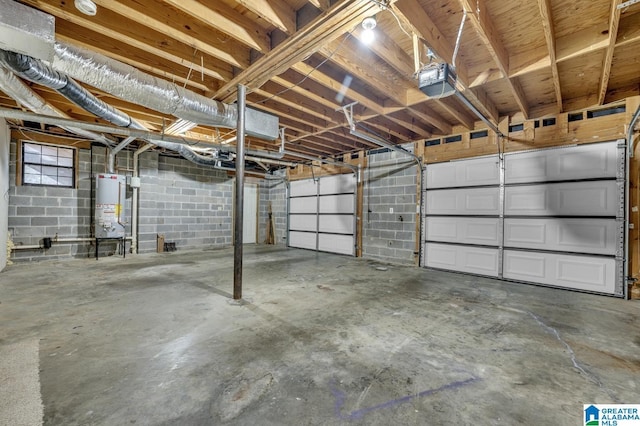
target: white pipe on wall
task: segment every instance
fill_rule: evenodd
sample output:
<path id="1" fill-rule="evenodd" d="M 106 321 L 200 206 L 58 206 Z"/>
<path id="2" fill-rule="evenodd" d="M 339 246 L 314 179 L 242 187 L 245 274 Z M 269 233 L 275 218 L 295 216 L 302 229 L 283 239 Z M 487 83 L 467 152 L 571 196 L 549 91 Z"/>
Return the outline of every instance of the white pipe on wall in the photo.
<path id="1" fill-rule="evenodd" d="M 139 188 L 135 185 L 132 189 L 132 224 L 131 249 L 133 254 L 137 254 L 138 250 L 138 211 L 138 194 Z M 139 155 L 153 147 L 153 144 L 146 144 L 134 152 L 133 159 L 133 177 L 138 178 L 139 176 Z"/>

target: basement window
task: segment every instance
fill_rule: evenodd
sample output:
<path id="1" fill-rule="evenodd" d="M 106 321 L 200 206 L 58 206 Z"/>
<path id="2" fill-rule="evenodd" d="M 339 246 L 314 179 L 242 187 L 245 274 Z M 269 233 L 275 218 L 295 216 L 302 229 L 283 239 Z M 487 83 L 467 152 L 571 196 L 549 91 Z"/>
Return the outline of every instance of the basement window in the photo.
<path id="1" fill-rule="evenodd" d="M 547 118 L 542 120 L 543 126 L 544 127 L 551 126 L 556 124 L 556 118 Z"/>
<path id="2" fill-rule="evenodd" d="M 623 104 L 622 106 L 603 109 L 591 111 L 587 111 L 587 117 L 588 119 L 593 118 L 622 113 L 626 112 L 626 108 Z"/>
<path id="3" fill-rule="evenodd" d="M 474 139 L 483 138 L 488 136 L 488 132 L 487 130 L 483 130 L 481 131 L 471 132 L 470 135 L 470 139 Z"/>
<path id="4" fill-rule="evenodd" d="M 425 141 L 425 145 L 426 147 L 440 145 L 441 141 L 441 139 L 431 139 L 433 140 L 429 140 Z"/>
<path id="5" fill-rule="evenodd" d="M 29 142 L 22 142 L 22 184 L 27 185 L 50 186 L 73 188 L 75 187 L 75 149 Z"/>
<path id="6" fill-rule="evenodd" d="M 462 135 L 457 135 L 455 136 L 451 136 L 444 139 L 444 143 L 446 144 L 451 143 L 458 142 L 462 140 Z"/>
<path id="7" fill-rule="evenodd" d="M 568 122 L 573 122 L 583 120 L 583 113 L 581 112 L 577 113 L 572 113 L 568 114 Z"/>
<path id="8" fill-rule="evenodd" d="M 523 131 L 524 127 L 524 124 L 517 124 L 513 125 L 510 125 L 508 131 L 510 133 L 514 132 Z"/>

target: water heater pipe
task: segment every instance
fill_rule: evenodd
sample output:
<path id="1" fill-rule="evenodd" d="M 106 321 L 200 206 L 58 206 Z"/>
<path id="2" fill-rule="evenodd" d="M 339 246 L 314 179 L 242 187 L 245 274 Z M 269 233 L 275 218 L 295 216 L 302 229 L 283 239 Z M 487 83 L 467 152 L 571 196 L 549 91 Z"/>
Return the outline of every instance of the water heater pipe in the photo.
<path id="1" fill-rule="evenodd" d="M 138 219 L 138 194 L 139 188 L 135 185 L 132 189 L 132 227 L 131 232 L 132 236 L 131 249 L 133 254 L 137 254 L 138 250 Z M 133 155 L 133 177 L 138 178 L 139 176 L 139 155 L 153 147 L 153 144 L 146 144 L 135 151 Z"/>
<path id="2" fill-rule="evenodd" d="M 115 159 L 118 152 L 120 151 L 137 138 L 134 137 L 128 137 L 125 139 L 116 146 L 109 151 L 108 158 L 108 172 L 114 175 L 115 171 Z"/>

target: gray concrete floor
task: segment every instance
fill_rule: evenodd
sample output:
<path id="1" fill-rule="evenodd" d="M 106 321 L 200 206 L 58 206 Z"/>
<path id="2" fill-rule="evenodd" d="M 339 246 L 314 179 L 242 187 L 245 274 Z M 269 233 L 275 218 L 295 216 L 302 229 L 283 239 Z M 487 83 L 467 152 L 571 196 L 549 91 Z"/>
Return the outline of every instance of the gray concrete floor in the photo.
<path id="1" fill-rule="evenodd" d="M 332 425 L 345 424 L 386 425 L 581 424 L 583 403 L 640 403 L 640 302 L 391 265 L 383 272 L 378 262 L 290 249 L 248 245 L 245 250 L 244 291 L 246 302 L 239 306 L 231 303 L 233 261 L 231 250 L 172 253 L 14 265 L 0 275 L 0 346 L 34 337 L 40 340 L 41 391 L 45 407 L 45 425 Z"/>

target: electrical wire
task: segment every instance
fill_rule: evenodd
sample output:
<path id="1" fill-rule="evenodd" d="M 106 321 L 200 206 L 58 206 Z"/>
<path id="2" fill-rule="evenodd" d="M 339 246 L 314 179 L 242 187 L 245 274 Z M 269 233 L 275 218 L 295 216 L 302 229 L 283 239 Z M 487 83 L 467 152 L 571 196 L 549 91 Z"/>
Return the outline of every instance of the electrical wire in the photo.
<path id="1" fill-rule="evenodd" d="M 463 7 L 463 15 L 458 32 L 455 46 L 452 59 L 452 68 L 455 69 L 456 67 L 456 59 L 458 52 L 462 34 L 467 15 L 467 11 Z"/>
<path id="2" fill-rule="evenodd" d="M 54 132 L 49 132 L 33 128 L 29 128 L 15 125 L 8 126 L 17 130 L 23 135 L 25 139 L 35 142 L 42 142 L 37 140 L 36 140 L 31 137 L 24 132 L 25 130 L 34 133 L 50 136 L 54 136 L 63 139 L 69 139 L 77 141 L 77 143 L 85 141 L 92 141 L 92 139 L 74 136 L 71 136 Z"/>
<path id="3" fill-rule="evenodd" d="M 396 20 L 400 29 L 410 38 L 414 37 L 406 30 L 402 24 L 400 19 L 396 13 L 392 8 L 388 8 L 392 15 Z"/>

